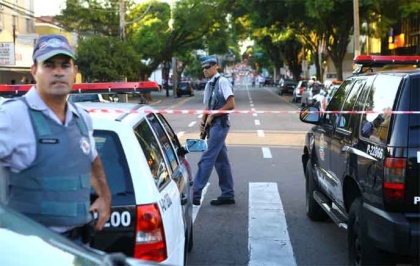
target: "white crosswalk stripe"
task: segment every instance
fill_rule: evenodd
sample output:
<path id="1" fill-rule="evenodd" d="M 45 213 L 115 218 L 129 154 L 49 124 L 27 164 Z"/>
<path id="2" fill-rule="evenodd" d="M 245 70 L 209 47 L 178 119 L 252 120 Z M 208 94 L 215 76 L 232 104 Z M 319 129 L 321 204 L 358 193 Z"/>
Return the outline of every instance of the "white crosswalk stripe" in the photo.
<path id="1" fill-rule="evenodd" d="M 249 183 L 249 209 L 248 248 L 250 255 L 248 266 L 267 266 L 288 265 L 292 266 L 296 265 L 292 247 L 288 233 L 285 215 L 276 183 Z"/>

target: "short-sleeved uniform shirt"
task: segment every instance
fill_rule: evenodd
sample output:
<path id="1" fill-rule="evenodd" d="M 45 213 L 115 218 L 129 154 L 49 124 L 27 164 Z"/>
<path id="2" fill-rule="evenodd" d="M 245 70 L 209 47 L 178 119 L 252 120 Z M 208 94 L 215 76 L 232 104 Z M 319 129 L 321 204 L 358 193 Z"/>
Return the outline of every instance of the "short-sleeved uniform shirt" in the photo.
<path id="1" fill-rule="evenodd" d="M 9 167 L 11 171 L 17 173 L 29 167 L 35 159 L 36 155 L 36 141 L 35 136 L 27 106 L 22 100 L 15 100 L 13 101 L 7 101 L 0 104 L 0 166 Z M 68 126 L 74 115 L 78 116 L 82 116 L 88 128 L 90 149 L 89 153 L 92 162 L 96 158 L 97 153 L 93 136 L 93 131 L 92 120 L 88 113 L 80 107 L 75 108 L 74 105 L 67 103 L 66 113 L 66 117 L 64 126 Z M 62 124 L 56 115 L 48 107 L 33 86 L 24 96 L 30 106 L 34 109 L 42 111 L 43 114 L 49 117 L 59 124 Z"/>
<path id="2" fill-rule="evenodd" d="M 207 105 L 209 99 L 211 95 L 211 85 L 210 85 L 214 80 L 216 78 L 220 76 L 219 80 L 218 81 L 219 91 L 224 97 L 226 101 L 229 97 L 234 95 L 232 90 L 231 83 L 226 78 L 222 76 L 218 73 L 216 73 L 208 82 L 206 85 L 204 93 L 203 103 Z"/>

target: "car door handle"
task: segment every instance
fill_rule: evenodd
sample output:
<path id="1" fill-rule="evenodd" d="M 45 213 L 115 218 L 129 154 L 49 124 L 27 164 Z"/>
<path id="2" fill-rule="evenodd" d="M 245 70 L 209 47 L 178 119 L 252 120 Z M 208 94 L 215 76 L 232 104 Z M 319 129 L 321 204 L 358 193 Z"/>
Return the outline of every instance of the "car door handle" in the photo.
<path id="1" fill-rule="evenodd" d="M 188 199 L 187 195 L 181 194 L 181 205 L 186 205 L 188 203 Z"/>

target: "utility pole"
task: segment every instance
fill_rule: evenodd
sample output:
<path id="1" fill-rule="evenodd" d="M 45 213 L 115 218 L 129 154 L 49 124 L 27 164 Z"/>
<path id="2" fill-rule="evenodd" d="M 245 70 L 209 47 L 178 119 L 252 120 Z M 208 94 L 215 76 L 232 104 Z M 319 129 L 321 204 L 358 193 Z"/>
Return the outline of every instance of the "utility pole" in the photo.
<path id="1" fill-rule="evenodd" d="M 172 58 L 172 63 L 173 79 L 173 83 L 172 81 L 173 87 L 173 95 L 175 98 L 176 94 L 176 90 L 178 83 L 177 63 L 177 59 L 174 55 Z M 169 26 L 171 30 L 171 34 L 173 34 L 174 28 L 174 14 L 175 0 L 171 0 L 170 7 L 171 8 L 170 13 L 171 18 L 170 16 Z"/>
<path id="2" fill-rule="evenodd" d="M 125 34 L 125 5 L 124 0 L 120 0 L 119 9 L 120 18 L 119 27 L 120 39 L 124 41 L 126 37 Z"/>
<path id="3" fill-rule="evenodd" d="M 359 0 L 353 0 L 354 26 L 354 55 L 355 57 L 359 55 L 360 55 L 360 32 L 359 12 Z"/>

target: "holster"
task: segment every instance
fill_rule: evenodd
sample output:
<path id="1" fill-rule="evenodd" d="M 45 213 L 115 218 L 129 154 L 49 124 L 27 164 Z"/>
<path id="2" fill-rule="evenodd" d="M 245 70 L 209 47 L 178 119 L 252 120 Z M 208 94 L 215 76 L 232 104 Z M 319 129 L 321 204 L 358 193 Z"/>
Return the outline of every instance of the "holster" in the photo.
<path id="1" fill-rule="evenodd" d="M 224 127 L 230 127 L 230 121 L 228 115 L 223 115 L 219 116 L 221 120 L 221 125 Z"/>
<path id="2" fill-rule="evenodd" d="M 94 224 L 95 220 L 92 219 L 91 222 L 85 224 L 85 225 L 71 229 L 71 230 L 61 233 L 62 235 L 71 240 L 76 240 L 81 239 L 82 243 L 86 244 L 91 242 L 93 238 L 95 233 Z"/>

